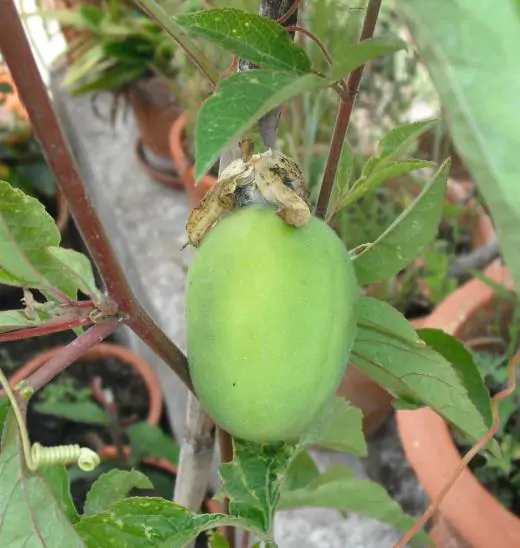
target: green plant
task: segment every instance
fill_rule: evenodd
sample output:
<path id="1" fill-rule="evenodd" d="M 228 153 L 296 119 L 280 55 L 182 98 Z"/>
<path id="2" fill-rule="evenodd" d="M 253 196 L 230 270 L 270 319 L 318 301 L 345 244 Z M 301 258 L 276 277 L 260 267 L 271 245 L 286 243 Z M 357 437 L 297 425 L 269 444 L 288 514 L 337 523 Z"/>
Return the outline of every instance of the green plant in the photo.
<path id="1" fill-rule="evenodd" d="M 9 237 L 0 249 L 0 276 L 12 284 L 43 292 L 49 302 L 0 314 L 0 341 L 80 327 L 90 327 L 62 352 L 9 394 L 11 409 L 7 412 L 0 456 L 2 488 L 17 495 L 14 505 L 5 500 L 0 510 L 6 517 L 3 542 L 8 546 L 23 527 L 25 538 L 74 546 L 102 547 L 107 541 L 136 547 L 148 542 L 159 547 L 184 546 L 205 530 L 223 526 L 245 529 L 266 547 L 276 546 L 272 526 L 276 509 L 315 506 L 362 512 L 406 531 L 413 522 L 379 485 L 355 478 L 346 466 L 320 472 L 306 450 L 315 445 L 365 456 L 367 447 L 361 431 L 361 412 L 339 398 L 328 400 L 296 440 L 264 442 L 232 438 L 219 427 L 221 455 L 219 499 L 228 500 L 225 514 L 199 514 L 184 507 L 199 508 L 209 467 L 196 465 L 212 451 L 213 422 L 190 396 L 190 433 L 192 444 L 180 452 L 188 473 L 178 475 L 180 505 L 161 498 L 125 498 L 134 481 L 124 472 L 114 495 L 112 479 L 102 475 L 92 488 L 96 509 L 79 515 L 72 511 L 63 467 L 47 468 L 48 463 L 67 464 L 82 456 L 74 449 L 30 452 L 23 415 L 29 398 L 91 346 L 126 323 L 164 358 L 192 391 L 186 358 L 142 309 L 131 291 L 72 162 L 36 71 L 20 68 L 26 63 L 35 66 L 12 0 L 0 3 L 0 15 L 7 31 L 0 36 L 1 47 L 22 91 L 36 100 L 26 102 L 53 167 L 107 287 L 104 293 L 95 286 L 91 263 L 84 256 L 59 247 L 59 234 L 39 203 L 0 182 L 0 226 Z M 278 207 L 284 222 L 305 225 L 313 215 L 327 221 L 392 178 L 430 167 L 431 175 L 419 193 L 376 239 L 349 250 L 359 286 L 388 280 L 406 267 L 435 236 L 441 218 L 449 160 L 439 166 L 411 157 L 409 150 L 418 137 L 432 126 L 431 120 L 392 128 L 380 141 L 376 153 L 365 162 L 356 181 L 349 176 L 353 166 L 351 146 L 345 140 L 364 65 L 375 58 L 402 49 L 406 44 L 391 37 L 371 39 L 381 3 L 369 0 L 359 40 L 339 44 L 327 70 L 322 72 L 282 25 L 293 29 L 298 3 L 286 2 L 278 13 L 270 0 L 262 1 L 261 7 L 271 18 L 237 10 L 216 9 L 174 17 L 153 0 L 139 1 L 186 50 L 216 90 L 200 108 L 195 131 L 196 154 L 195 173 L 199 180 L 222 154 L 239 139 L 243 157 L 228 166 L 209 197 L 192 215 L 192 225 L 205 228 L 201 236 L 226 212 L 233 218 L 235 206 L 248 206 L 257 189 Z M 428 405 L 475 442 L 493 434 L 490 399 L 473 360 L 453 358 L 461 344 L 448 335 L 427 342 L 394 307 L 380 300 L 363 296 L 358 301 L 354 343 L 348 360 L 395 396 L 396 406 L 410 408 Z M 275 136 L 277 107 L 300 94 L 331 88 L 339 107 L 315 209 L 297 185 L 302 175 L 279 160 L 270 164 L 266 160 L 272 151 L 254 154 L 246 137 L 257 129 L 266 148 Z M 208 40 L 247 63 L 240 71 L 222 79 L 189 36 Z M 300 329 L 314 318 L 295 309 L 284 328 L 290 332 Z M 267 271 L 266 283 L 289 275 L 282 260 L 278 272 Z M 232 350 L 215 324 L 211 334 L 221 342 L 224 353 Z M 257 318 L 240 315 L 241 329 L 253 328 Z M 46 509 L 34 508 L 31 497 L 44 497 Z M 266 317 L 275 317 L 277 302 L 268 301 Z M 54 513 L 53 528 L 43 527 L 49 509 Z M 37 230 L 29 235 L 22 228 L 28 218 Z M 262 361 L 262 346 L 257 356 L 259 367 L 274 367 Z M 227 298 L 232 308 L 239 307 L 231 291 Z M 285 344 L 268 332 L 271 344 Z M 89 300 L 77 303 L 79 289 Z M 423 531 L 413 543 L 428 541 Z M 88 467 L 97 462 L 90 453 Z M 408 538 L 419 532 L 414 525 Z M 291 213 L 302 214 L 297 223 Z M 352 313 L 354 303 L 345 303 Z"/>
<path id="2" fill-rule="evenodd" d="M 176 72 L 172 63 L 175 56 L 176 48 L 168 38 L 161 27 L 152 21 L 133 4 L 122 0 L 102 0 L 96 4 L 79 4 L 68 10 L 48 11 L 41 11 L 36 14 L 47 19 L 55 19 L 71 28 L 80 31 L 78 36 L 67 48 L 68 66 L 63 84 L 71 89 L 71 94 L 76 95 L 94 92 L 109 91 L 119 93 L 127 91 L 129 86 L 139 79 L 154 76 L 160 76 L 173 85 Z"/>
<path id="3" fill-rule="evenodd" d="M 0 95 L 0 175 L 4 180 L 8 180 L 14 187 L 19 188 L 30 195 L 48 198 L 54 194 L 56 187 L 56 181 L 48 167 L 39 145 L 27 120 L 18 113 L 7 106 L 10 95 L 16 95 L 11 86 L 7 85 Z"/>

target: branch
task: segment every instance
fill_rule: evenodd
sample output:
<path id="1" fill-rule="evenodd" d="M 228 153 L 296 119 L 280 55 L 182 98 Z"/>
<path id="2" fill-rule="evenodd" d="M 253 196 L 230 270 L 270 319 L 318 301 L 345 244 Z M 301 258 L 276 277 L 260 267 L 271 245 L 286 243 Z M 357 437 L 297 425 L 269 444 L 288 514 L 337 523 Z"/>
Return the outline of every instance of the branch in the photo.
<path id="1" fill-rule="evenodd" d="M 127 319 L 130 326 L 142 340 L 152 348 L 172 369 L 191 390 L 191 385 L 185 356 L 166 336 L 138 303 L 110 244 L 103 227 L 87 195 L 76 164 L 52 107 L 46 90 L 40 75 L 18 14 L 14 0 L 1 0 L 0 5 L 0 21 L 2 21 L 2 33 L 0 33 L 0 49 L 4 58 L 8 65 L 21 98 L 27 109 L 34 130 L 40 142 L 47 161 L 66 199 L 77 227 L 105 283 L 110 298 L 116 302 L 119 313 Z"/>
<path id="2" fill-rule="evenodd" d="M 20 340 L 38 336 L 46 335 L 71 329 L 92 325 L 93 322 L 91 318 L 87 317 L 77 318 L 59 322 L 48 323 L 31 328 L 14 331 L 6 333 L 0 333 L 0 343 L 9 341 Z"/>
<path id="3" fill-rule="evenodd" d="M 102 323 L 96 324 L 65 347 L 51 358 L 47 362 L 24 381 L 24 386 L 34 392 L 38 391 L 76 360 L 85 354 L 88 349 L 102 341 L 116 330 L 121 323 L 115 319 Z"/>
<path id="4" fill-rule="evenodd" d="M 330 147 L 329 154 L 316 207 L 315 215 L 319 217 L 324 218 L 326 214 L 344 142 L 349 125 L 353 108 L 365 65 L 362 65 L 353 71 L 346 80 L 346 83 L 350 96 L 348 100 L 341 98 L 332 139 Z M 360 41 L 366 40 L 373 35 L 382 0 L 369 0 L 361 33 Z"/>
<path id="5" fill-rule="evenodd" d="M 495 234 L 492 238 L 470 253 L 459 256 L 455 261 L 448 271 L 447 275 L 456 278 L 460 281 L 463 281 L 471 276 L 471 273 L 476 270 L 480 270 L 487 266 L 492 261 L 500 256 L 500 249 L 499 242 Z"/>
<path id="6" fill-rule="evenodd" d="M 193 511 L 198 512 L 205 497 L 209 480 L 214 452 L 215 434 L 215 428 L 214 423 L 204 410 L 194 395 L 190 393 L 188 397 L 187 412 L 187 431 L 181 447 L 177 478 L 175 484 L 174 499 L 176 503 L 186 507 Z"/>
<path id="7" fill-rule="evenodd" d="M 218 430 L 219 439 L 220 457 L 222 463 L 232 462 L 234 454 L 232 436 L 220 427 Z M 229 526 L 225 528 L 225 535 L 229 545 L 229 548 L 235 548 L 235 529 Z M 224 502 L 224 513 L 229 513 L 229 500 L 227 497 Z"/>

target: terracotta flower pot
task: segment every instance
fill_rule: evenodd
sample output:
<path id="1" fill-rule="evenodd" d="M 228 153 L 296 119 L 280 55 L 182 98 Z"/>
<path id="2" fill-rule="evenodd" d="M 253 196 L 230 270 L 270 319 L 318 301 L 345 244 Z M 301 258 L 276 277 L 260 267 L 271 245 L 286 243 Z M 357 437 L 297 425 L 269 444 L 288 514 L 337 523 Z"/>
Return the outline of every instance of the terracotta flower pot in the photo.
<path id="1" fill-rule="evenodd" d="M 103 342 L 92 347 L 81 357 L 81 361 L 91 361 L 110 358 L 115 358 L 129 365 L 142 379 L 148 393 L 149 407 L 147 421 L 152 424 L 158 424 L 162 415 L 163 405 L 163 396 L 159 379 L 154 371 L 151 367 L 144 359 L 127 348 L 113 343 Z M 10 385 L 14 387 L 19 382 L 25 379 L 41 367 L 58 352 L 64 348 L 64 345 L 51 348 L 38 354 L 14 373 L 9 379 Z"/>
<path id="2" fill-rule="evenodd" d="M 450 530 L 467 544 L 454 545 L 477 548 L 516 548 L 520 546 L 520 520 L 500 504 L 479 482 L 469 469 L 466 467 L 440 505 L 441 522 L 435 532 L 440 546 L 454 546 Z M 398 429 L 406 455 L 413 467 L 419 480 L 432 500 L 439 493 L 447 477 L 455 470 L 461 459 L 446 423 L 435 413 L 428 408 L 410 411 L 397 411 Z M 464 340 L 485 335 L 497 313 L 507 321 L 508 304 L 500 301 L 489 286 L 477 279 L 472 279 L 447 298 L 425 321 L 424 327 L 439 328 Z M 513 284 L 507 269 L 496 261 L 484 271 L 487 276 L 512 290 Z"/>
<path id="3" fill-rule="evenodd" d="M 187 113 L 183 113 L 172 125 L 170 133 L 170 150 L 177 170 L 185 188 L 191 207 L 196 207 L 209 189 L 213 187 L 218 179 L 210 174 L 205 175 L 199 183 L 195 186 L 194 166 L 188 153 L 185 146 L 185 138 L 186 140 L 185 130 L 188 119 Z"/>
<path id="4" fill-rule="evenodd" d="M 183 112 L 179 102 L 173 99 L 171 91 L 163 79 L 156 77 L 139 79 L 129 90 L 129 102 L 132 108 L 140 133 L 140 138 L 136 146 L 136 154 L 141 164 L 150 174 L 157 181 L 176 188 L 182 188 L 182 182 L 177 172 L 172 158 L 170 154 L 169 141 L 169 135 L 172 124 Z"/>

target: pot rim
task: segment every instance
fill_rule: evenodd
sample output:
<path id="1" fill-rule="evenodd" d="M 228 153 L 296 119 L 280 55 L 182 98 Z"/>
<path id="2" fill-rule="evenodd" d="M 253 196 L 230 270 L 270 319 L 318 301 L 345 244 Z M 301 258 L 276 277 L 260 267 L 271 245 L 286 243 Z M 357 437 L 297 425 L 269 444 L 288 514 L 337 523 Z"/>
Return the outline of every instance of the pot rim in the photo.
<path id="1" fill-rule="evenodd" d="M 520 520 L 500 503 L 478 480 L 466 466 L 440 505 L 439 511 L 473 548 L 488 548 L 493 545 L 502 548 L 515 548 L 520 546 Z M 437 496 L 446 480 L 459 464 L 461 457 L 454 443 L 446 422 L 432 410 L 427 408 L 416 410 L 398 410 L 396 415 L 399 434 L 407 457 L 419 480 L 431 499 Z M 479 311 L 497 299 L 493 289 L 482 281 L 475 278 L 467 282 L 443 301 L 424 322 L 423 327 L 442 328 L 445 332 L 457 336 Z M 514 285 L 506 267 L 497 260 L 485 270 L 485 274 L 495 282 L 502 283 L 510 290 Z"/>
<path id="2" fill-rule="evenodd" d="M 136 140 L 135 149 L 135 154 L 140 165 L 154 180 L 166 186 L 177 189 L 183 189 L 184 187 L 182 180 L 179 174 L 173 171 L 160 171 L 154 168 L 146 162 L 143 151 L 143 143 L 141 138 Z"/>
<path id="3" fill-rule="evenodd" d="M 148 393 L 149 401 L 149 408 L 148 415 L 146 420 L 151 424 L 158 424 L 161 418 L 163 407 L 163 397 L 158 376 L 146 360 L 126 347 L 117 344 L 106 342 L 102 342 L 88 349 L 88 351 L 76 361 L 82 360 L 89 361 L 111 357 L 116 358 L 132 367 L 142 379 Z M 20 367 L 9 379 L 10 386 L 13 387 L 18 383 L 26 378 L 42 366 L 60 350 L 67 345 L 58 345 L 37 354 L 30 360 Z"/>

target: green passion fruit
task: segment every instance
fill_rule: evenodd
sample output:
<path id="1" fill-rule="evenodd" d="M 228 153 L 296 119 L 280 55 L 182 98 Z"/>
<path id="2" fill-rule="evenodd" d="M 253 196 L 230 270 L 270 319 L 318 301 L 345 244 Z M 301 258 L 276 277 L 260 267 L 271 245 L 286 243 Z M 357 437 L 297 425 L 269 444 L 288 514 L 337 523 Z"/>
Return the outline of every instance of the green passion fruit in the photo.
<path id="1" fill-rule="evenodd" d="M 345 369 L 356 332 L 358 289 L 354 269 L 347 251 L 332 229 L 320 219 L 313 217 L 301 228 L 290 226 L 277 216 L 274 208 L 267 205 L 252 205 L 239 210 L 222 219 L 205 237 L 194 258 L 187 276 L 187 315 L 188 363 L 195 391 L 202 404 L 218 425 L 236 437 L 255 442 L 293 441 L 308 428 L 314 417 L 337 389 Z"/>

